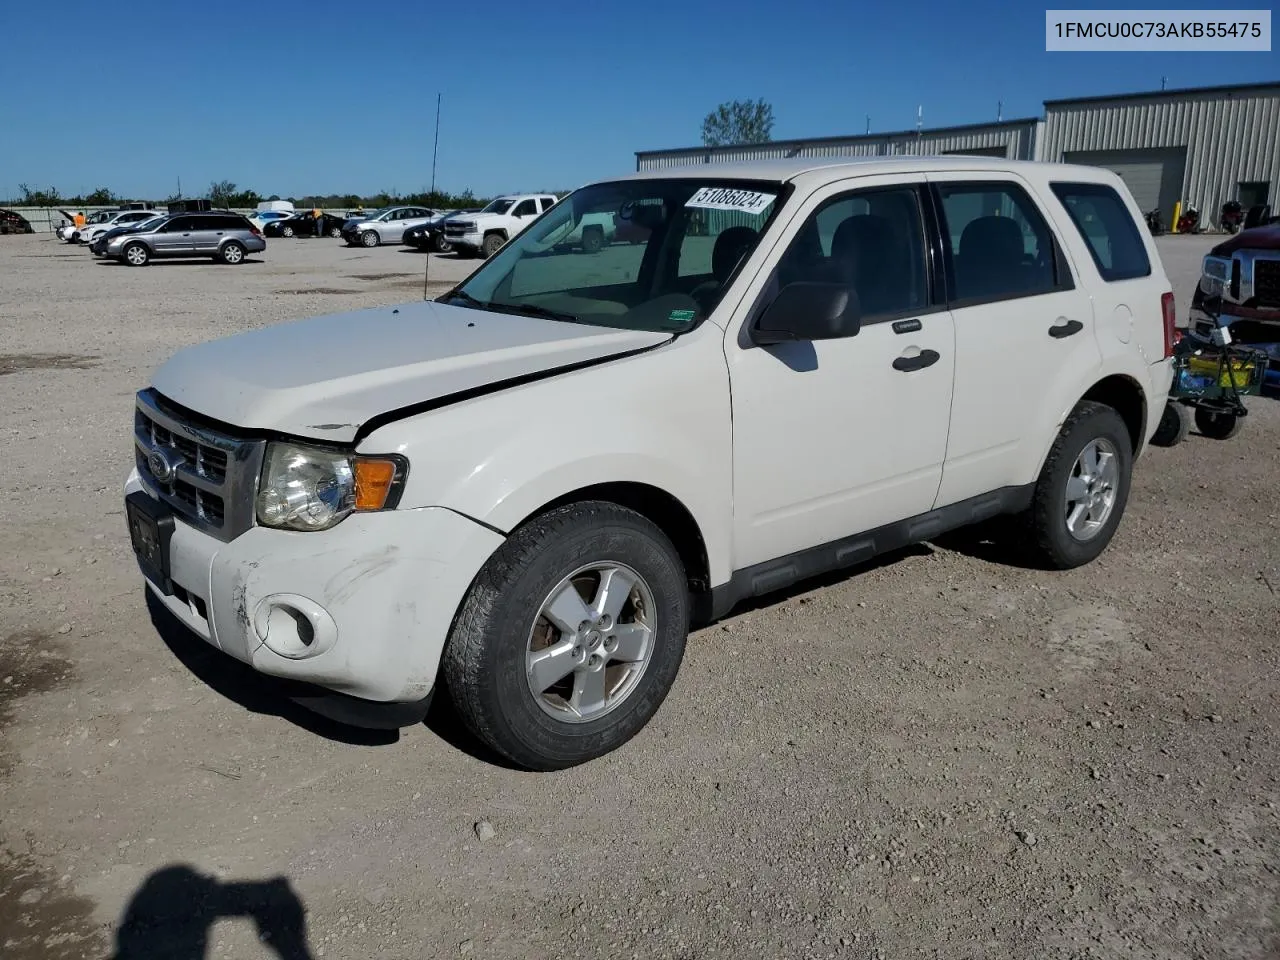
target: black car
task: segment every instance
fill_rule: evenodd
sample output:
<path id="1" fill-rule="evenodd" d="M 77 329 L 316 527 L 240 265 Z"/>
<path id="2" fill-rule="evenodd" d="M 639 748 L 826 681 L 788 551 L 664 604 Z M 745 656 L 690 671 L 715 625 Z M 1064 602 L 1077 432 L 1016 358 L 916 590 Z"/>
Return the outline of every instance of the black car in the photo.
<path id="1" fill-rule="evenodd" d="M 6 210 L 0 210 L 0 235 L 15 234 L 28 234 L 33 232 L 31 225 L 26 219 L 14 211 Z"/>
<path id="2" fill-rule="evenodd" d="M 413 227 L 405 231 L 402 240 L 403 245 L 431 252 L 445 253 L 451 250 L 452 246 L 444 236 L 443 225 L 446 220 L 461 215 L 471 214 L 479 212 L 479 208 L 454 211 L 433 222 Z"/>
<path id="3" fill-rule="evenodd" d="M 104 255 L 107 245 L 111 239 L 124 234 L 135 232 L 151 227 L 154 220 L 161 219 L 168 215 L 157 210 L 154 217 L 150 219 L 136 222 L 132 222 L 107 230 L 95 237 L 89 245 L 90 251 L 95 255 L 100 256 Z"/>
<path id="4" fill-rule="evenodd" d="M 302 212 L 290 217 L 270 221 L 263 226 L 263 234 L 268 237 L 316 236 L 316 218 L 309 212 Z M 320 219 L 321 226 L 320 235 L 337 238 L 341 235 L 341 228 L 344 222 L 343 218 L 322 212 Z"/>

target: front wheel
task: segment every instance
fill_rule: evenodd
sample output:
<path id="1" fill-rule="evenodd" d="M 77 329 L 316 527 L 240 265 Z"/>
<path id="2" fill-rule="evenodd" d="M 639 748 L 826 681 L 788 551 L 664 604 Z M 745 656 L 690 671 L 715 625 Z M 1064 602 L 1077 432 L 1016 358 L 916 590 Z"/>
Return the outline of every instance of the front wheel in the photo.
<path id="1" fill-rule="evenodd" d="M 1237 414 L 1210 410 L 1198 407 L 1195 412 L 1195 421 L 1197 429 L 1207 438 L 1217 440 L 1225 440 L 1230 439 L 1238 433 L 1242 426 L 1242 419 Z"/>
<path id="2" fill-rule="evenodd" d="M 434 235 L 433 246 L 434 252 L 441 253 L 448 253 L 453 249 L 452 244 L 444 238 L 442 234 Z"/>
<path id="3" fill-rule="evenodd" d="M 281 229 L 282 236 L 286 238 L 290 238 L 294 237 L 295 233 L 293 226 L 283 226 Z"/>
<path id="4" fill-rule="evenodd" d="M 1162 447 L 1172 447 L 1182 442 L 1188 435 L 1191 416 L 1185 405 L 1171 401 L 1166 403 L 1160 422 L 1150 441 L 1152 445 Z"/>
<path id="5" fill-rule="evenodd" d="M 144 243 L 132 243 L 125 247 L 123 251 L 123 258 L 128 265 L 137 267 L 144 266 L 149 262 L 150 256 L 149 250 Z"/>
<path id="6" fill-rule="evenodd" d="M 1132 468 L 1132 443 L 1125 423 L 1113 408 L 1091 401 L 1081 401 L 1066 420 L 1047 457 L 1034 489 L 1032 504 L 1024 518 L 1029 528 L 1028 548 L 1034 560 L 1052 569 L 1069 569 L 1086 564 L 1101 554 L 1114 536 L 1127 502 Z"/>
<path id="7" fill-rule="evenodd" d="M 328 236 L 331 238 L 341 238 L 341 228 L 336 226 L 331 228 L 328 232 Z"/>
<path id="8" fill-rule="evenodd" d="M 233 265 L 241 264 L 244 260 L 246 253 L 245 249 L 239 242 L 231 241 L 225 244 L 219 252 L 219 257 L 224 264 Z"/>
<path id="9" fill-rule="evenodd" d="M 360 233 L 360 241 L 363 246 L 367 248 L 373 248 L 380 244 L 380 236 L 376 231 L 368 230 Z"/>
<path id="10" fill-rule="evenodd" d="M 481 251 L 484 258 L 490 258 L 499 251 L 505 242 L 502 236 L 498 234 L 491 234 L 483 238 Z"/>
<path id="11" fill-rule="evenodd" d="M 564 769 L 601 756 L 625 744 L 652 718 L 672 687 L 682 659 L 689 627 L 689 593 L 684 568 L 672 543 L 658 527 L 639 514 L 610 502 L 585 502 L 554 509 L 519 529 L 504 543 L 476 577 L 453 626 L 441 663 L 449 695 L 465 725 L 477 738 L 520 767 L 536 770 Z"/>

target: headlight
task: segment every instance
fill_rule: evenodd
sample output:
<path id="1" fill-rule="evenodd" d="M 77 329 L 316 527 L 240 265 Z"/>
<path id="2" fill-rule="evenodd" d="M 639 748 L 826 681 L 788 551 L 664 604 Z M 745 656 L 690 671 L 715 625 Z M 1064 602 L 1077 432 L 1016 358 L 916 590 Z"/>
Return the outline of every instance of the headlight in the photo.
<path id="1" fill-rule="evenodd" d="M 1205 277 L 1209 277 L 1224 283 L 1230 279 L 1231 265 L 1230 260 L 1211 256 L 1206 256 L 1203 261 L 1202 270 Z"/>
<path id="2" fill-rule="evenodd" d="M 368 457 L 283 442 L 268 443 L 257 499 L 258 521 L 266 526 L 303 531 L 329 529 L 353 512 L 387 509 L 394 506 L 405 475 L 405 462 L 399 457 Z"/>

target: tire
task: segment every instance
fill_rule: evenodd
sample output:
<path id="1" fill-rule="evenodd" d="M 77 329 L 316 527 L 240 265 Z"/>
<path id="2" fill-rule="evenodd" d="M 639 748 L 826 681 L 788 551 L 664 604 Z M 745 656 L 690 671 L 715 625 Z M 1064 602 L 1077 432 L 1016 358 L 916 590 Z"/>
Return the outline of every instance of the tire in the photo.
<path id="1" fill-rule="evenodd" d="M 568 768 L 607 754 L 629 741 L 652 718 L 671 689 L 682 659 L 689 627 L 690 603 L 685 571 L 674 546 L 658 527 L 639 514 L 611 503 L 585 502 L 554 509 L 518 529 L 489 560 L 473 582 L 454 623 L 442 657 L 442 675 L 460 719 L 477 738 L 520 768 L 545 771 Z M 596 596 L 602 578 L 587 570 L 595 564 L 616 572 L 610 583 L 636 586 L 611 604 L 618 622 L 596 621 L 588 630 L 570 633 L 556 629 L 542 615 L 556 595 L 564 598 L 569 576 L 578 574 L 588 597 Z M 650 628 L 628 631 L 628 640 L 644 645 L 642 665 L 629 669 L 608 655 L 628 642 L 608 631 L 642 621 L 637 610 L 652 604 Z M 556 662 L 568 671 L 542 688 L 547 676 L 534 680 L 529 656 L 567 643 Z M 599 696 L 595 709 L 580 703 L 581 714 L 569 705 L 595 677 Z M 576 592 L 566 599 L 569 618 L 587 614 L 587 606 Z"/>
<path id="2" fill-rule="evenodd" d="M 452 244 L 445 239 L 442 235 L 436 235 L 432 247 L 435 253 L 449 253 L 453 248 Z"/>
<path id="3" fill-rule="evenodd" d="M 294 228 L 291 226 L 281 226 L 281 235 L 286 238 L 291 238 L 295 236 Z"/>
<path id="4" fill-rule="evenodd" d="M 150 250 L 142 243 L 137 242 L 126 245 L 121 252 L 121 257 L 122 261 L 131 266 L 139 267 L 147 265 L 151 257 Z"/>
<path id="5" fill-rule="evenodd" d="M 1081 401 L 1066 420 L 1045 461 L 1034 488 L 1032 504 L 1023 518 L 1029 534 L 1025 541 L 1030 558 L 1046 568 L 1064 570 L 1087 564 L 1101 554 L 1113 537 L 1122 517 L 1130 487 L 1133 454 L 1130 436 L 1124 422 L 1113 408 L 1091 401 Z M 1107 454 L 1107 465 L 1097 469 L 1093 484 L 1078 474 L 1091 458 L 1085 451 Z M 1088 507 L 1086 497 L 1096 496 L 1093 507 Z M 1078 492 L 1079 498 L 1068 500 Z"/>
<path id="6" fill-rule="evenodd" d="M 243 263 L 247 252 L 243 245 L 235 241 L 228 241 L 219 251 L 218 259 L 223 263 L 229 265 L 239 265 Z"/>
<path id="7" fill-rule="evenodd" d="M 604 247 L 604 241 L 603 230 L 599 228 L 590 228 L 584 231 L 582 238 L 582 252 L 592 254 L 599 252 Z"/>
<path id="8" fill-rule="evenodd" d="M 486 259 L 490 258 L 499 251 L 506 241 L 500 234 L 494 233 L 484 237 L 482 242 L 481 255 Z"/>
<path id="9" fill-rule="evenodd" d="M 1194 416 L 1197 429 L 1207 438 L 1217 440 L 1227 440 L 1233 438 L 1240 430 L 1243 425 L 1242 418 L 1232 413 L 1214 411 L 1201 408 L 1197 408 Z"/>
<path id="10" fill-rule="evenodd" d="M 366 248 L 372 248 L 377 246 L 381 243 L 379 234 L 375 231 L 371 230 L 366 230 L 359 233 L 359 239 L 362 246 Z"/>
<path id="11" fill-rule="evenodd" d="M 1173 447 L 1185 440 L 1189 432 L 1191 418 L 1190 413 L 1185 405 L 1171 401 L 1166 403 L 1160 422 L 1150 441 L 1152 445 L 1162 447 Z"/>
<path id="12" fill-rule="evenodd" d="M 331 228 L 328 232 L 328 236 L 331 238 L 341 238 L 341 228 L 336 226 Z"/>

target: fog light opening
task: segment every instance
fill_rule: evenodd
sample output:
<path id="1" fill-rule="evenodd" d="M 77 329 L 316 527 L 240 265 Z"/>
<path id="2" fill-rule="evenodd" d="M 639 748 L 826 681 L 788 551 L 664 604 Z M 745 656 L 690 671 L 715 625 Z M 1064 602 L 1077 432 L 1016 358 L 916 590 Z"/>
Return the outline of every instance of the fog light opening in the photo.
<path id="1" fill-rule="evenodd" d="M 263 644 L 274 653 L 290 659 L 302 659 L 319 655 L 334 644 L 337 633 L 336 624 L 326 610 L 307 598 L 294 595 L 275 595 L 260 602 L 255 613 L 253 628 Z"/>

